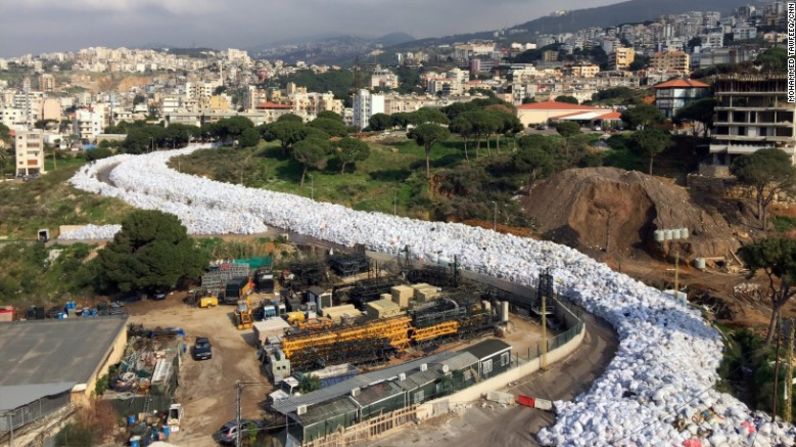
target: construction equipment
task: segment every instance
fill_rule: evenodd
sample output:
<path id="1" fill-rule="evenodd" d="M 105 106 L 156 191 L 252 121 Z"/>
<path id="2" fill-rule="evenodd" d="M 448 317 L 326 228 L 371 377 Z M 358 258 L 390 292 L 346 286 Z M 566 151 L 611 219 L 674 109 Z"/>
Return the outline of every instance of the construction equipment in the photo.
<path id="1" fill-rule="evenodd" d="M 287 315 L 287 322 L 292 325 L 296 325 L 298 323 L 304 322 L 306 319 L 304 312 L 300 311 L 294 311 L 292 312 L 288 312 Z"/>
<path id="2" fill-rule="evenodd" d="M 211 293 L 216 294 L 223 292 L 228 282 L 233 279 L 238 278 L 249 278 L 250 270 L 248 265 L 242 264 L 223 263 L 216 266 L 211 267 L 211 270 L 203 275 L 201 279 L 201 288 Z"/>
<path id="3" fill-rule="evenodd" d="M 240 330 L 244 330 L 252 328 L 253 322 L 252 313 L 253 309 L 251 304 L 248 298 L 238 301 L 235 313 L 237 328 Z"/>
<path id="4" fill-rule="evenodd" d="M 210 295 L 199 298 L 198 303 L 198 307 L 203 308 L 216 307 L 218 304 L 218 298 L 215 296 L 211 296 Z"/>
<path id="5" fill-rule="evenodd" d="M 247 277 L 240 278 L 233 278 L 227 282 L 224 293 L 223 302 L 227 304 L 234 304 L 250 295 L 253 291 L 254 286 L 252 281 Z"/>

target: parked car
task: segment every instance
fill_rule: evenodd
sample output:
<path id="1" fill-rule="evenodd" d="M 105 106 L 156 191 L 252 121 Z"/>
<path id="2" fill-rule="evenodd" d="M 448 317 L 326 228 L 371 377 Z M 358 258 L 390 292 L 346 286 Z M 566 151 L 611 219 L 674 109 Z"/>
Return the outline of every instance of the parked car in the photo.
<path id="1" fill-rule="evenodd" d="M 235 443 L 237 435 L 237 424 L 235 420 L 233 420 L 226 423 L 213 435 L 213 439 L 220 444 L 231 445 Z M 261 431 L 262 427 L 262 424 L 255 420 L 243 419 L 241 421 L 241 437 L 245 439 L 248 431 L 253 430 Z"/>
<path id="2" fill-rule="evenodd" d="M 197 338 L 192 349 L 192 353 L 194 360 L 207 360 L 212 358 L 212 346 L 208 338 L 204 337 L 197 337 Z"/>

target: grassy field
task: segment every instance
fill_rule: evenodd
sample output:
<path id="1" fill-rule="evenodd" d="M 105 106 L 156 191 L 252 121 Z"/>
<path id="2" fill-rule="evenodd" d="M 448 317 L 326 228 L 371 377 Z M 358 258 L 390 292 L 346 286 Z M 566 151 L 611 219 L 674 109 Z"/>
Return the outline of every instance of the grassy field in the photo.
<path id="1" fill-rule="evenodd" d="M 89 224 L 104 224 L 119 223 L 132 208 L 117 199 L 107 198 L 77 190 L 68 184 L 68 180 L 85 161 L 76 158 L 57 161 L 57 169 L 53 169 L 53 162 L 51 158 L 46 163 L 47 174 L 28 182 L 8 181 L 0 183 L 0 237 L 12 240 L 35 240 L 37 229 L 46 228 L 53 234 L 60 225 Z"/>
<path id="2" fill-rule="evenodd" d="M 344 174 L 340 174 L 338 164 L 332 159 L 324 171 L 310 171 L 304 185 L 300 186 L 301 168 L 299 164 L 283 154 L 281 149 L 273 143 L 261 143 L 257 148 L 211 150 L 199 151 L 191 155 L 172 160 L 171 166 L 187 173 L 206 176 L 213 179 L 276 191 L 293 193 L 323 201 L 338 203 L 360 210 L 377 211 L 392 213 L 395 206 L 399 215 L 416 215 L 423 214 L 414 206 L 420 198 L 417 194 L 426 186 L 423 148 L 408 140 L 394 144 L 371 144 L 371 154 L 368 159 L 356 165 L 356 170 L 349 166 Z M 432 168 L 440 168 L 454 164 L 464 157 L 456 142 L 435 145 L 432 149 Z"/>

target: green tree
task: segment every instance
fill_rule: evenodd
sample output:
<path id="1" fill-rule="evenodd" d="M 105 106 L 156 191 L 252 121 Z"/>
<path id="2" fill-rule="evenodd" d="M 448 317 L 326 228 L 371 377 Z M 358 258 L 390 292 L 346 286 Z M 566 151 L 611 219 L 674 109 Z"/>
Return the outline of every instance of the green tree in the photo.
<path id="1" fill-rule="evenodd" d="M 383 131 L 393 126 L 392 118 L 388 115 L 384 113 L 377 113 L 370 117 L 369 122 L 369 126 L 370 130 L 378 132 Z"/>
<path id="2" fill-rule="evenodd" d="M 338 121 L 342 122 L 343 121 L 343 117 L 339 114 L 332 111 L 322 111 L 317 114 L 316 118 L 329 119 Z"/>
<path id="3" fill-rule="evenodd" d="M 267 141 L 272 141 L 279 140 L 284 153 L 288 153 L 291 147 L 296 143 L 304 139 L 307 135 L 306 126 L 301 122 L 290 120 L 284 120 L 262 126 L 261 131 L 263 138 Z"/>
<path id="4" fill-rule="evenodd" d="M 321 388 L 321 382 L 319 377 L 313 374 L 303 374 L 299 381 L 299 391 L 304 394 L 317 390 Z"/>
<path id="5" fill-rule="evenodd" d="M 570 138 L 581 133 L 580 125 L 575 122 L 571 121 L 560 121 L 555 124 L 555 129 L 560 135 L 566 139 Z"/>
<path id="6" fill-rule="evenodd" d="M 653 175 L 653 163 L 656 156 L 672 145 L 671 135 L 667 132 L 656 128 L 645 128 L 634 133 L 632 138 L 635 151 L 641 156 L 646 157 L 649 161 L 649 175 Z"/>
<path id="7" fill-rule="evenodd" d="M 121 230 L 107 246 L 99 252 L 97 259 L 98 269 L 98 285 L 100 290 L 127 292 L 139 290 L 150 292 L 167 290 L 176 286 L 180 280 L 199 277 L 208 261 L 208 255 L 198 248 L 176 216 L 153 210 L 137 210 L 123 220 Z"/>
<path id="8" fill-rule="evenodd" d="M 555 128 L 558 134 L 564 138 L 565 142 L 565 153 L 569 156 L 570 142 L 571 138 L 577 135 L 581 134 L 580 126 L 578 123 L 571 121 L 560 121 L 555 124 Z"/>
<path id="9" fill-rule="evenodd" d="M 757 205 L 757 215 L 762 229 L 767 230 L 767 209 L 778 193 L 793 191 L 796 184 L 796 170 L 793 166 L 791 158 L 788 154 L 778 149 L 762 149 L 748 155 L 741 156 L 734 161 L 730 170 L 740 183 L 753 188 Z"/>
<path id="10" fill-rule="evenodd" d="M 286 122 L 288 121 L 302 123 L 304 122 L 303 118 L 295 114 L 291 113 L 287 113 L 287 114 L 282 115 L 277 118 L 277 122 Z"/>
<path id="11" fill-rule="evenodd" d="M 665 116 L 654 106 L 646 104 L 642 104 L 626 109 L 621 116 L 622 121 L 626 123 L 627 127 L 632 130 L 639 130 L 654 125 L 662 124 L 665 120 Z"/>
<path id="12" fill-rule="evenodd" d="M 306 175 L 310 168 L 321 170 L 325 168 L 328 160 L 329 145 L 328 141 L 316 138 L 308 138 L 298 142 L 293 146 L 291 154 L 296 161 L 301 164 L 303 168 L 300 183 L 303 188 Z"/>
<path id="13" fill-rule="evenodd" d="M 774 334 L 775 325 L 782 308 L 796 292 L 796 288 L 793 287 L 796 280 L 796 241 L 788 239 L 764 239 L 739 248 L 738 255 L 750 270 L 749 277 L 753 277 L 758 270 L 762 270 L 768 278 L 772 312 L 765 343 L 770 344 Z"/>
<path id="14" fill-rule="evenodd" d="M 218 137 L 221 141 L 234 140 L 239 140 L 244 130 L 254 128 L 254 125 L 251 120 L 243 116 L 233 116 L 218 121 L 213 128 L 212 135 Z"/>
<path id="15" fill-rule="evenodd" d="M 515 169 L 520 172 L 528 172 L 528 185 L 530 188 L 540 175 L 546 175 L 553 169 L 553 160 L 549 153 L 538 147 L 532 146 L 519 149 L 513 156 L 512 161 Z"/>
<path id="16" fill-rule="evenodd" d="M 92 161 L 100 159 L 109 157 L 113 155 L 113 153 L 110 148 L 104 147 L 99 147 L 85 152 L 85 157 L 87 161 Z"/>
<path id="17" fill-rule="evenodd" d="M 449 123 L 448 117 L 440 109 L 425 107 L 423 107 L 414 112 L 415 120 L 415 124 L 423 124 L 427 123 L 442 124 L 444 125 Z"/>
<path id="18" fill-rule="evenodd" d="M 348 130 L 342 121 L 329 119 L 325 118 L 317 118 L 309 123 L 308 124 L 309 127 L 320 129 L 330 136 L 344 137 L 348 134 Z"/>
<path id="19" fill-rule="evenodd" d="M 579 104 L 579 102 L 575 97 L 567 95 L 560 95 L 562 96 L 557 96 L 555 99 L 556 102 L 568 103 L 573 104 Z"/>
<path id="20" fill-rule="evenodd" d="M 355 138 L 347 137 L 337 141 L 337 148 L 338 158 L 341 164 L 340 174 L 344 173 L 347 165 L 366 160 L 370 155 L 370 149 L 367 143 Z"/>
<path id="21" fill-rule="evenodd" d="M 145 96 L 140 94 L 136 94 L 133 101 L 133 105 L 135 106 L 139 104 L 144 103 L 146 102 L 146 98 Z"/>
<path id="22" fill-rule="evenodd" d="M 458 116 L 450 123 L 449 130 L 459 135 L 463 139 L 465 158 L 469 163 L 468 143 L 469 139 L 474 135 L 473 124 L 469 120 L 467 116 Z"/>
<path id="23" fill-rule="evenodd" d="M 239 138 L 238 142 L 240 147 L 251 147 L 255 146 L 259 143 L 260 137 L 260 133 L 256 129 L 252 128 L 246 128 L 242 133 Z"/>
<path id="24" fill-rule="evenodd" d="M 757 57 L 755 64 L 761 67 L 763 71 L 781 73 L 787 71 L 787 52 L 785 47 L 771 47 Z"/>
<path id="25" fill-rule="evenodd" d="M 536 103 L 536 99 L 532 97 L 524 97 L 522 100 L 522 104 L 531 104 Z"/>
<path id="26" fill-rule="evenodd" d="M 450 135 L 449 130 L 436 124 L 426 123 L 428 124 L 421 124 L 414 128 L 408 133 L 408 137 L 414 140 L 419 145 L 424 147 L 425 155 L 427 180 L 429 181 L 429 190 L 431 186 L 430 155 L 433 144 L 446 140 Z"/>
<path id="27" fill-rule="evenodd" d="M 703 137 L 707 139 L 709 129 L 712 127 L 714 112 L 717 103 L 714 98 L 703 98 L 689 104 L 678 111 L 675 117 L 676 121 L 692 121 L 701 123 L 703 126 Z"/>

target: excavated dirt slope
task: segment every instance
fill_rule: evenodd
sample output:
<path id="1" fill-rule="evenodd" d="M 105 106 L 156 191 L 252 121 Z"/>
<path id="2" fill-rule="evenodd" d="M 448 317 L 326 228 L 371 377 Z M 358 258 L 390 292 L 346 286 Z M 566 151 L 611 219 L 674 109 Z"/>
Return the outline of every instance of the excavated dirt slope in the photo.
<path id="1" fill-rule="evenodd" d="M 654 230 L 661 228 L 676 228 L 687 227 L 691 233 L 689 240 L 680 244 L 681 256 L 685 258 L 724 256 L 729 257 L 740 246 L 727 220 L 716 210 L 698 203 L 691 197 L 688 190 L 669 181 L 637 172 L 611 168 L 588 168 L 567 170 L 535 185 L 522 201 L 526 211 L 537 222 L 537 229 L 546 238 L 575 247 L 587 253 L 619 253 L 630 255 L 641 250 L 654 254 L 661 254 L 661 250 L 653 237 Z"/>

